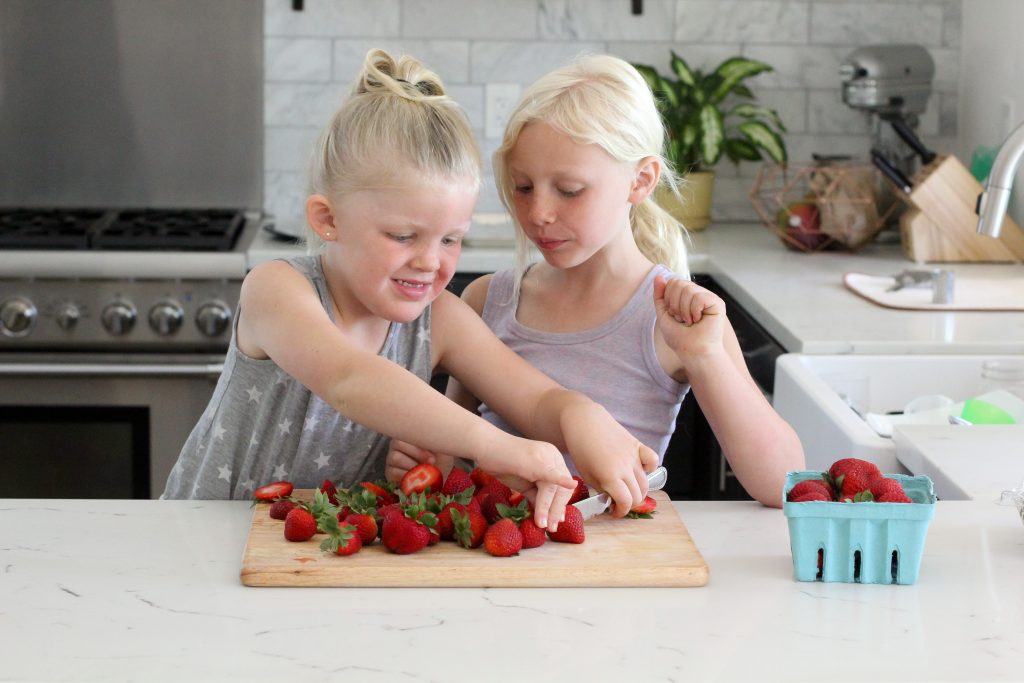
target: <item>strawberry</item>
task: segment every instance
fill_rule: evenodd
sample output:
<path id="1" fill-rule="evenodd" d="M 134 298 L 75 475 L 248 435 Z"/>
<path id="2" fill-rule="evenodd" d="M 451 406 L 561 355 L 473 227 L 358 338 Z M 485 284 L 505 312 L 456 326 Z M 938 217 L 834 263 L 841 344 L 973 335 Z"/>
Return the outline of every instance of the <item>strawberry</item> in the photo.
<path id="1" fill-rule="evenodd" d="M 402 516 L 403 512 L 399 503 L 394 503 L 379 507 L 377 513 L 381 521 L 381 527 L 391 518 L 397 516 Z"/>
<path id="2" fill-rule="evenodd" d="M 386 505 L 399 502 L 397 496 L 390 490 L 391 486 L 388 482 L 374 483 L 375 482 L 364 481 L 357 485 L 374 494 L 377 500 L 377 505 Z"/>
<path id="3" fill-rule="evenodd" d="M 488 528 L 484 535 L 483 544 L 485 550 L 493 556 L 506 557 L 517 555 L 522 548 L 523 542 L 522 534 L 513 520 L 506 518 L 502 518 Z"/>
<path id="4" fill-rule="evenodd" d="M 441 540 L 439 533 L 436 529 L 436 514 L 426 511 L 424 511 L 417 514 L 417 521 L 427 526 L 430 531 L 428 539 L 428 546 L 435 545 Z"/>
<path id="5" fill-rule="evenodd" d="M 652 496 L 646 496 L 644 500 L 638 505 L 633 507 L 626 516 L 635 519 L 639 518 L 650 519 L 652 518 L 657 506 L 657 502 Z"/>
<path id="6" fill-rule="evenodd" d="M 425 492 L 428 488 L 432 491 L 438 491 L 442 484 L 442 473 L 437 467 L 429 463 L 419 463 L 408 471 L 403 476 L 399 485 L 400 490 L 407 496 L 413 493 Z"/>
<path id="7" fill-rule="evenodd" d="M 457 467 L 453 467 L 445 481 L 442 487 L 441 492 L 446 495 L 453 495 L 474 487 L 473 481 L 468 473 Z"/>
<path id="8" fill-rule="evenodd" d="M 478 491 L 485 487 L 485 486 L 496 478 L 491 474 L 478 467 L 469 472 L 471 479 Z"/>
<path id="9" fill-rule="evenodd" d="M 363 545 L 371 545 L 376 538 L 378 531 L 378 524 L 376 518 L 369 514 L 350 514 L 343 519 L 343 524 L 346 523 L 355 528 L 358 532 Z"/>
<path id="10" fill-rule="evenodd" d="M 521 501 L 525 499 L 524 494 L 518 491 L 512 490 L 509 496 L 509 500 L 510 504 L 514 506 L 518 505 Z"/>
<path id="11" fill-rule="evenodd" d="M 800 503 L 800 502 L 823 501 L 832 501 L 832 498 L 827 495 L 824 491 L 819 488 L 815 488 L 814 490 L 810 490 L 797 497 L 790 500 L 790 502 L 795 502 Z"/>
<path id="12" fill-rule="evenodd" d="M 582 517 L 582 513 L 573 505 L 567 505 L 563 522 L 559 524 L 555 532 L 548 531 L 547 534 L 553 541 L 579 544 L 585 541 L 584 521 Z"/>
<path id="13" fill-rule="evenodd" d="M 269 512 L 269 516 L 274 519 L 284 520 L 290 511 L 297 506 L 297 503 L 289 499 L 286 498 L 275 501 L 271 506 Z"/>
<path id="14" fill-rule="evenodd" d="M 876 502 L 911 503 L 913 502 L 906 494 L 900 482 L 894 479 L 882 477 L 873 482 L 871 488 L 871 494 Z"/>
<path id="15" fill-rule="evenodd" d="M 472 496 L 466 506 L 466 510 L 474 510 L 482 515 L 482 510 L 480 500 L 477 496 Z"/>
<path id="16" fill-rule="evenodd" d="M 523 539 L 522 548 L 527 549 L 537 547 L 546 543 L 546 535 L 545 531 L 537 526 L 531 517 L 520 522 L 519 527 Z"/>
<path id="17" fill-rule="evenodd" d="M 484 535 L 488 527 L 486 520 L 480 512 L 467 507 L 465 514 L 455 509 L 450 512 L 452 520 L 455 540 L 465 548 L 476 548 L 482 543 Z"/>
<path id="18" fill-rule="evenodd" d="M 870 489 L 872 482 L 882 476 L 877 466 L 873 463 L 858 458 L 846 458 L 834 462 L 827 473 L 827 479 L 837 493 L 837 498 L 855 497 L 858 493 Z"/>
<path id="19" fill-rule="evenodd" d="M 294 487 L 292 483 L 285 481 L 277 481 L 257 488 L 254 492 L 254 497 L 257 501 L 270 502 L 291 495 Z"/>
<path id="20" fill-rule="evenodd" d="M 325 479 L 318 489 L 327 496 L 332 505 L 337 505 L 339 504 L 337 496 L 337 489 L 334 483 L 328 479 Z"/>
<path id="21" fill-rule="evenodd" d="M 480 496 L 480 502 L 481 510 L 488 522 L 492 524 L 502 517 L 496 506 L 501 505 L 510 505 L 510 501 L 511 489 L 501 481 L 495 479 L 485 486 L 477 495 Z"/>
<path id="22" fill-rule="evenodd" d="M 787 500 L 792 501 L 810 492 L 819 490 L 822 491 L 829 500 L 834 498 L 834 492 L 832 488 L 824 478 L 818 478 L 814 479 L 810 479 L 799 482 L 787 493 Z"/>
<path id="23" fill-rule="evenodd" d="M 587 485 L 581 477 L 577 475 L 573 475 L 573 478 L 577 483 L 576 487 L 568 502 L 571 504 L 587 498 L 591 495 L 587 486 Z"/>
<path id="24" fill-rule="evenodd" d="M 284 535 L 287 540 L 298 542 L 305 541 L 313 537 L 317 531 L 317 521 L 313 514 L 301 507 L 296 507 L 289 512 L 285 518 Z"/>
<path id="25" fill-rule="evenodd" d="M 344 556 L 353 554 L 361 549 L 363 543 L 358 529 L 347 522 L 338 523 L 336 519 L 332 517 L 326 524 L 328 537 L 321 542 L 320 547 L 322 551 L 335 553 Z"/>
<path id="26" fill-rule="evenodd" d="M 454 501 L 447 504 L 437 515 L 437 529 L 440 540 L 454 540 L 454 527 L 451 514 L 452 510 L 457 510 L 461 513 L 466 513 L 466 506 Z"/>
<path id="27" fill-rule="evenodd" d="M 388 550 L 398 554 L 410 554 L 421 550 L 427 546 L 430 540 L 431 532 L 428 527 L 416 520 L 403 516 L 392 516 L 384 522 L 381 534 L 382 542 Z"/>

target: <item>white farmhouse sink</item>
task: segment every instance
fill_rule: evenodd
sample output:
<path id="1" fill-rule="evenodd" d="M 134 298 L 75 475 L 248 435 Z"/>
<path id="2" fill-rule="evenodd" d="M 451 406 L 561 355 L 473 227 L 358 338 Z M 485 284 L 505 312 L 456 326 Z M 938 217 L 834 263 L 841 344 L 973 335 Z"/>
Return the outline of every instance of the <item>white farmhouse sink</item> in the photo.
<path id="1" fill-rule="evenodd" d="M 808 469 L 824 470 L 838 458 L 855 457 L 875 462 L 884 473 L 908 472 L 898 461 L 892 439 L 879 436 L 858 413 L 884 413 L 901 411 L 909 401 L 920 396 L 941 394 L 958 401 L 978 395 L 981 384 L 981 370 L 983 362 L 996 359 L 1021 359 L 1017 357 L 980 355 L 822 355 L 784 354 L 777 359 L 773 404 L 778 413 L 793 426 L 800 438 L 806 454 Z M 952 425 L 943 429 L 971 429 Z"/>

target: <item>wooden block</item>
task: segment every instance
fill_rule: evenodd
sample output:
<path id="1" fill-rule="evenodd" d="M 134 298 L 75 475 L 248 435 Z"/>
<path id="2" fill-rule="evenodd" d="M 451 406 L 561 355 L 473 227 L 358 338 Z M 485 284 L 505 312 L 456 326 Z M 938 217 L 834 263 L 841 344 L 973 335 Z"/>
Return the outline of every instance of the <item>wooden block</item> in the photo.
<path id="1" fill-rule="evenodd" d="M 287 541 L 283 535 L 283 521 L 269 518 L 269 504 L 258 504 L 255 508 L 241 568 L 241 582 L 250 586 L 428 587 L 543 587 L 608 586 L 631 587 L 658 586 L 681 587 L 706 585 L 709 569 L 666 493 L 657 490 L 651 494 L 659 503 L 654 519 L 615 519 L 607 514 L 586 521 L 586 541 L 580 545 L 549 542 L 510 558 L 491 557 L 481 548 L 469 550 L 447 540 L 410 555 L 396 555 L 386 550 L 379 541 L 351 556 L 341 557 L 318 550 L 323 534 L 301 543 Z M 295 494 L 308 498 L 312 491 L 305 490 Z"/>
<path id="2" fill-rule="evenodd" d="M 1024 233 L 1008 215 L 1004 220 L 999 238 L 980 235 L 976 232 L 978 217 L 975 211 L 976 200 L 983 188 L 956 157 L 946 156 L 938 158 L 915 175 L 913 189 L 907 198 L 913 207 L 905 212 L 900 221 L 904 251 L 908 258 L 921 262 L 1013 262 L 1024 260 Z"/>

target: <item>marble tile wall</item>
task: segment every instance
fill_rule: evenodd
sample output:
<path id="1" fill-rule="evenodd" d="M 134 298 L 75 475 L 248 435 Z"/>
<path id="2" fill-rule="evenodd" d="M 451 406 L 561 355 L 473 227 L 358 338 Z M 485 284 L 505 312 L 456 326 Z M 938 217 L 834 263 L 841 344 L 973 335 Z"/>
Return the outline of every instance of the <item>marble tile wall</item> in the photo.
<path id="1" fill-rule="evenodd" d="M 283 221 L 301 221 L 307 156 L 319 129 L 341 101 L 368 48 L 375 47 L 415 55 L 439 73 L 468 114 L 489 156 L 499 139 L 507 114 L 525 85 L 547 71 L 581 53 L 602 51 L 667 70 L 670 48 L 677 51 L 696 67 L 711 68 L 727 57 L 739 54 L 766 61 L 776 69 L 750 81 L 759 101 L 777 110 L 789 131 L 785 138 L 792 161 L 810 160 L 812 153 L 866 155 L 872 137 L 869 117 L 842 104 L 838 67 L 848 53 L 864 44 L 912 42 L 926 46 L 936 62 L 935 90 L 918 130 L 934 149 L 950 148 L 957 133 L 957 93 L 962 0 L 643 0 L 643 14 L 632 16 L 630 0 L 307 0 L 302 11 L 293 11 L 291 0 L 265 0 L 265 209 Z M 760 166 L 754 162 L 736 166 L 725 160 L 717 166 L 715 220 L 756 220 L 747 197 Z M 483 213 L 502 211 L 489 176 L 477 210 Z"/>

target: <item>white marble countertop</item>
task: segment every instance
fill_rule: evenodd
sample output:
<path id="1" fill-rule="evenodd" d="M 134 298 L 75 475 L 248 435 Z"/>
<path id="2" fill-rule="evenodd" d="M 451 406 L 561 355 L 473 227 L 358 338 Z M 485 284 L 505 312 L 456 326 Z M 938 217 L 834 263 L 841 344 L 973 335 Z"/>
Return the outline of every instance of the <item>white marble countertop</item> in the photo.
<path id="1" fill-rule="evenodd" d="M 992 501 L 997 500 L 1003 491 L 1018 487 L 1024 479 L 1024 425 L 990 425 L 954 428 L 939 426 L 908 426 L 894 429 L 893 437 L 897 460 L 913 473 L 926 475 L 932 479 L 936 493 L 941 499 Z"/>
<path id="2" fill-rule="evenodd" d="M 886 309 L 860 298 L 845 288 L 841 278 L 845 272 L 861 272 L 873 275 L 891 275 L 907 268 L 930 268 L 938 264 L 917 264 L 905 258 L 898 244 L 870 243 L 857 253 L 837 252 L 804 253 L 788 250 L 772 232 L 759 224 L 713 224 L 706 230 L 691 235 L 690 262 L 692 272 L 710 274 L 790 352 L 829 354 L 937 353 L 942 354 L 1024 354 L 1024 312 L 935 312 Z M 458 268 L 463 272 L 489 272 L 512 265 L 512 252 L 507 248 L 465 248 Z M 959 276 L 1002 278 L 1024 278 L 1024 264 L 944 264 Z M 264 233 L 255 238 L 249 252 L 249 267 L 283 254 L 297 253 L 299 248 L 275 241 Z"/>
<path id="3" fill-rule="evenodd" d="M 239 569 L 251 512 L 247 502 L 162 501 L 1 500 L 0 511 L 0 681 L 215 681 L 250 680 L 438 681 L 704 681 L 1020 680 L 1024 675 L 1024 531 L 1015 509 L 984 502 L 940 502 L 929 530 L 918 582 L 910 586 L 804 583 L 793 581 L 786 520 L 780 511 L 749 502 L 675 502 L 711 570 L 706 587 L 678 589 L 374 589 L 252 588 L 240 584 Z"/>

